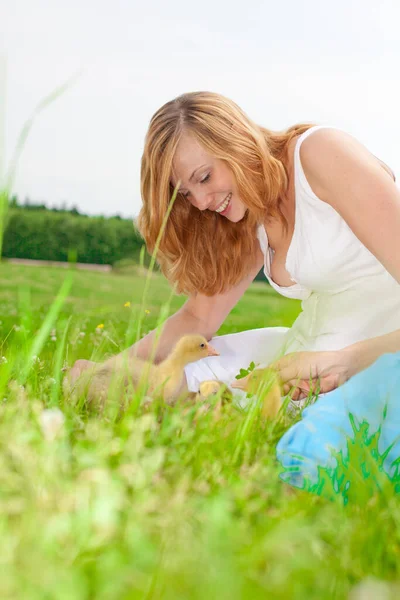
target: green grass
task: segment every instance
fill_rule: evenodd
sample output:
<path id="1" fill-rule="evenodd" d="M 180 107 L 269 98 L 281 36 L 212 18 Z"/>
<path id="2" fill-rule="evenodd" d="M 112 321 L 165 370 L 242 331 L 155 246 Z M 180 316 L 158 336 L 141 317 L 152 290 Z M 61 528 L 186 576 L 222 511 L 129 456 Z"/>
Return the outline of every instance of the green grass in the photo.
<path id="1" fill-rule="evenodd" d="M 67 404 L 60 391 L 61 366 L 78 358 L 103 357 L 123 348 L 132 315 L 138 319 L 145 281 L 139 277 L 76 271 L 62 307 L 53 303 L 68 273 L 62 269 L 0 265 L 0 330 L 4 360 L 0 367 L 0 532 L 0 599 L 168 599 L 349 598 L 363 598 L 352 589 L 359 584 L 373 591 L 374 578 L 381 579 L 380 597 L 399 597 L 396 583 L 400 575 L 400 506 L 389 482 L 382 495 L 368 482 L 358 481 L 359 494 L 344 506 L 339 497 L 323 497 L 289 487 L 281 482 L 273 451 L 287 424 L 278 421 L 267 426 L 228 405 L 220 415 L 193 407 L 155 408 L 148 413 L 137 407 L 117 419 L 111 410 L 99 415 Z M 220 330 L 220 334 L 256 327 L 291 324 L 299 311 L 299 303 L 278 297 L 271 288 L 259 282 L 249 289 Z M 143 314 L 143 334 L 153 328 L 171 292 L 162 277 L 154 274 Z M 58 407 L 66 419 L 52 433 L 43 421 L 48 407 Z M 172 298 L 171 313 L 183 303 L 184 298 Z M 54 323 L 48 318 L 53 310 Z"/>

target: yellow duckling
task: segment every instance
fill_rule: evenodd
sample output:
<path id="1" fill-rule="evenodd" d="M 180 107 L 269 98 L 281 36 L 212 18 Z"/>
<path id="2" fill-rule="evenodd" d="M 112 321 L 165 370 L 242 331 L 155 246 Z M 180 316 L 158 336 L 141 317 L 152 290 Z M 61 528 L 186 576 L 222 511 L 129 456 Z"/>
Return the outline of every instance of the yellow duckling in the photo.
<path id="1" fill-rule="evenodd" d="M 232 402 L 232 393 L 226 385 L 226 384 L 218 380 L 211 380 L 202 382 L 199 387 L 199 391 L 196 396 L 196 401 L 203 401 L 211 397 L 215 397 L 219 392 L 222 402 Z"/>
<path id="2" fill-rule="evenodd" d="M 238 380 L 231 384 L 231 388 L 243 390 L 251 394 L 261 396 L 262 405 L 261 412 L 262 417 L 266 419 L 272 419 L 276 417 L 282 404 L 282 394 L 278 376 L 273 369 L 265 368 L 263 369 L 256 369 L 243 378 Z"/>
<path id="3" fill-rule="evenodd" d="M 206 338 L 200 335 L 184 335 L 176 344 L 169 356 L 163 361 L 157 365 L 152 366 L 149 373 L 150 391 L 163 388 L 163 397 L 166 402 L 170 403 L 177 399 L 182 390 L 184 382 L 184 367 L 188 364 L 209 356 L 219 356 L 219 353 L 207 342 Z"/>
<path id="4" fill-rule="evenodd" d="M 122 397 L 125 391 L 130 385 L 137 389 L 144 380 L 149 383 L 148 395 L 151 396 L 160 392 L 166 402 L 170 403 L 178 398 L 180 393 L 184 392 L 184 367 L 191 362 L 210 356 L 218 356 L 219 354 L 207 341 L 205 337 L 197 335 L 184 335 L 176 344 L 169 356 L 163 361 L 157 365 L 127 354 L 114 357 L 102 364 L 96 365 L 84 372 L 72 386 L 68 385 L 68 379 L 64 381 L 64 392 L 78 396 L 86 395 L 89 403 L 102 407 L 111 389 L 117 397 Z"/>

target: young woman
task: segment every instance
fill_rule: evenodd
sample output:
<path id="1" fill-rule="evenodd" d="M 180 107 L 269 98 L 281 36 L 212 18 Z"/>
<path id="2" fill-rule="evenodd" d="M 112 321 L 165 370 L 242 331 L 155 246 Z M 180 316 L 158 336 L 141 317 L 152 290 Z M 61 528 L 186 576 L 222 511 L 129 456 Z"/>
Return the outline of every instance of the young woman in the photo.
<path id="1" fill-rule="evenodd" d="M 321 378 L 321 391 L 328 391 L 370 364 L 383 352 L 400 350 L 400 196 L 390 169 L 351 136 L 335 128 L 302 124 L 278 133 L 257 125 L 232 101 L 216 93 L 196 92 L 182 95 L 161 107 L 152 118 L 145 142 L 141 171 L 143 207 L 138 222 L 149 251 L 153 252 L 176 185 L 179 189 L 159 245 L 158 260 L 164 274 L 178 290 L 189 295 L 186 304 L 166 322 L 156 353 L 157 362 L 166 356 L 178 338 L 189 332 L 203 333 L 220 353 L 220 358 L 203 359 L 186 367 L 187 389 L 195 391 L 202 380 L 217 378 L 230 383 L 241 368 L 253 361 L 269 364 L 283 352 L 286 356 L 274 363 L 288 389 L 294 382 L 298 387 L 295 397 L 302 397 L 310 377 Z M 256 276 L 262 266 L 272 286 L 282 295 L 302 300 L 302 312 L 291 328 L 266 328 L 213 338 L 227 316 Z M 153 331 L 134 346 L 131 351 L 145 358 L 150 355 L 155 336 Z M 88 364 L 81 361 L 72 372 L 74 377 Z"/>

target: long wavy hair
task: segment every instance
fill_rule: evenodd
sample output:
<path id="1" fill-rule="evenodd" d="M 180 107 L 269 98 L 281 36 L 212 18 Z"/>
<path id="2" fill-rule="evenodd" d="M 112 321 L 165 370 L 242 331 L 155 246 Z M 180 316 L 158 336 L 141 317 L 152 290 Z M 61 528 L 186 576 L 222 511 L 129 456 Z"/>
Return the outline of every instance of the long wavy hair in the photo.
<path id="1" fill-rule="evenodd" d="M 285 162 L 289 141 L 313 125 L 299 124 L 281 132 L 274 132 L 256 124 L 232 101 L 219 94 L 208 92 L 195 92 L 182 95 L 162 106 L 153 116 L 146 136 L 141 165 L 141 191 L 143 203 L 137 223 L 149 251 L 153 253 L 174 192 L 171 180 L 174 155 L 183 132 L 190 132 L 209 154 L 225 162 L 235 177 L 240 199 L 248 209 L 241 222 L 233 223 L 213 211 L 196 209 L 180 192 L 176 197 L 158 246 L 157 259 L 163 273 L 179 293 L 193 294 L 197 292 L 210 296 L 224 292 L 242 280 L 253 266 L 258 243 L 256 235 L 257 224 L 264 223 L 267 218 L 279 218 L 287 230 L 287 223 L 280 206 L 288 187 L 288 175 Z"/>

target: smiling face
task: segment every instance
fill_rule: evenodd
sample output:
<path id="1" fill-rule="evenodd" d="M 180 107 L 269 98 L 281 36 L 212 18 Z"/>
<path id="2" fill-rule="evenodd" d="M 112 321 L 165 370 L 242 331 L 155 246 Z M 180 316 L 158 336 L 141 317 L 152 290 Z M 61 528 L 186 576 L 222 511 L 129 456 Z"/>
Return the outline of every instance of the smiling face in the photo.
<path id="1" fill-rule="evenodd" d="M 181 182 L 179 190 L 192 205 L 201 211 L 206 210 L 214 211 L 234 223 L 241 221 L 245 215 L 247 209 L 240 199 L 233 174 L 224 161 L 213 157 L 199 144 L 195 138 L 188 133 L 184 133 L 179 142 L 173 161 L 173 171 L 171 182 L 174 188 L 179 180 Z"/>

